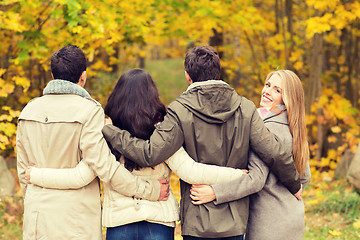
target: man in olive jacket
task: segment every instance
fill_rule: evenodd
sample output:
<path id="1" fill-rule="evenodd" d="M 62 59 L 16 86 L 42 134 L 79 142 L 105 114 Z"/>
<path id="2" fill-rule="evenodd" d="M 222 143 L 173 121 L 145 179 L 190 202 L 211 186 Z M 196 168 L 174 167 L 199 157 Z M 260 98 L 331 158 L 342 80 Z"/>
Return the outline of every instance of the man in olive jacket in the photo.
<path id="1" fill-rule="evenodd" d="M 142 166 L 153 166 L 160 163 L 168 158 L 183 145 L 190 156 L 198 162 L 236 168 L 247 168 L 249 148 L 251 147 L 278 177 L 281 182 L 294 194 L 301 190 L 299 176 L 291 157 L 291 152 L 286 151 L 274 135 L 267 130 L 253 103 L 245 98 L 240 96 L 226 83 L 220 80 L 220 60 L 215 50 L 208 46 L 194 47 L 185 57 L 185 75 L 189 83 L 188 89 L 169 105 L 164 121 L 157 127 L 150 139 L 146 141 L 132 137 L 127 131 L 120 130 L 112 125 L 106 125 L 103 129 L 103 133 L 107 141 L 118 151 Z M 218 205 L 211 202 L 203 205 L 195 205 L 191 204 L 190 191 L 191 185 L 181 180 L 181 223 L 183 239 L 205 239 L 210 238 L 223 239 L 242 239 L 246 229 L 249 211 L 249 198 L 245 198 Z"/>

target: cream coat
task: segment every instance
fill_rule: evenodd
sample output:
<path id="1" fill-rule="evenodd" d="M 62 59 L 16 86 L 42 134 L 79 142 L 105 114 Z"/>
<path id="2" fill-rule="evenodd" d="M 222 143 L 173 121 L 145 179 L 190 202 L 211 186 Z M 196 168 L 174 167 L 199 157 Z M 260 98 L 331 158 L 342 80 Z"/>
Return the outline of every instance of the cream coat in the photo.
<path id="1" fill-rule="evenodd" d="M 101 133 L 104 122 L 104 114 L 100 104 L 94 100 L 71 94 L 53 94 L 45 95 L 30 102 L 23 110 L 19 118 L 17 137 L 18 174 L 24 197 L 23 240 L 34 239 L 87 239 L 102 239 L 101 228 L 101 209 L 99 181 L 95 176 L 96 174 L 104 183 L 109 184 L 111 179 L 112 187 L 120 191 L 125 188 L 129 194 L 145 197 L 155 200 L 159 197 L 160 186 L 157 180 L 153 181 L 137 179 L 119 164 L 111 153 Z M 93 178 L 84 187 L 74 190 L 67 190 L 47 189 L 26 183 L 25 172 L 28 166 L 59 169 L 75 167 L 81 161 L 86 163 L 94 174 Z"/>
<path id="2" fill-rule="evenodd" d="M 104 186 L 103 223 L 104 227 L 114 227 L 145 220 L 167 225 L 170 226 L 175 226 L 175 221 L 179 219 L 179 211 L 178 204 L 172 192 L 170 192 L 169 200 L 162 202 L 155 202 L 137 198 L 133 198 L 127 197 L 113 190 L 109 184 L 105 182 Z M 222 183 L 240 177 L 243 173 L 240 169 L 236 169 L 203 164 L 195 162 L 186 152 L 182 147 L 165 163 L 162 163 L 152 168 L 143 168 L 138 171 L 133 171 L 132 173 L 145 179 L 154 179 L 165 178 L 169 181 L 171 170 L 185 181 L 191 184 L 201 184 Z M 84 162 L 80 162 L 76 168 L 72 169 L 68 169 L 56 170 L 40 168 L 33 168 L 31 175 L 31 179 L 32 183 L 45 187 L 58 188 L 66 188 L 78 186 L 82 184 L 83 180 L 87 181 L 93 178 L 93 174 Z M 65 178 L 70 181 L 59 181 Z"/>

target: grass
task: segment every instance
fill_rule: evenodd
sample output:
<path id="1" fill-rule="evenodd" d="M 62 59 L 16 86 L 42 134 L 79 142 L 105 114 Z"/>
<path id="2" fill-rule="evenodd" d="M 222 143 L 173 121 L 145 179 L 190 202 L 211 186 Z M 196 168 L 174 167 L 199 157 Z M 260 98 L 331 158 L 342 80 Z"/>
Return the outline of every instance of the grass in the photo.
<path id="1" fill-rule="evenodd" d="M 306 212 L 305 217 L 306 227 L 304 239 L 337 239 L 341 240 L 360 239 L 360 195 L 351 188 L 345 180 L 332 181 L 334 182 L 312 184 L 306 189 L 304 195 Z"/>
<path id="2" fill-rule="evenodd" d="M 184 74 L 183 59 L 166 59 L 168 60 L 156 61 L 149 61 L 147 64 L 145 69 L 151 74 L 158 87 L 161 100 L 166 104 L 166 105 L 175 100 L 177 96 L 178 96 L 187 89 L 187 81 Z"/>
<path id="3" fill-rule="evenodd" d="M 22 198 L 17 196 L 18 197 L 0 197 L 0 239 L 15 240 L 22 239 L 22 218 L 23 206 L 23 202 Z"/>

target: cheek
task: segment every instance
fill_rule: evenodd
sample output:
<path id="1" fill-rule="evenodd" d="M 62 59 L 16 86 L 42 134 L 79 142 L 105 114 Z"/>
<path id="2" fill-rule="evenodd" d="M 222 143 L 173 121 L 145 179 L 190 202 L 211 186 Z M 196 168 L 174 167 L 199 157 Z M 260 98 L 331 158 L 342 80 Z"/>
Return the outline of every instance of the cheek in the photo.
<path id="1" fill-rule="evenodd" d="M 282 96 L 280 95 L 278 95 L 276 100 L 277 104 L 282 104 L 283 103 L 282 98 Z"/>

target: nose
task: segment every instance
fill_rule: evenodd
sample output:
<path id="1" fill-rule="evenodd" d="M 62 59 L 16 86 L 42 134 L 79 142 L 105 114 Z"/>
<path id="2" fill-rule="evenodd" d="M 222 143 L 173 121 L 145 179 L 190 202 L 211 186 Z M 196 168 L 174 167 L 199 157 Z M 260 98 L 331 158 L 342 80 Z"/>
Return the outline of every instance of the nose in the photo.
<path id="1" fill-rule="evenodd" d="M 265 87 L 263 90 L 263 92 L 265 95 L 269 95 L 269 89 Z"/>

